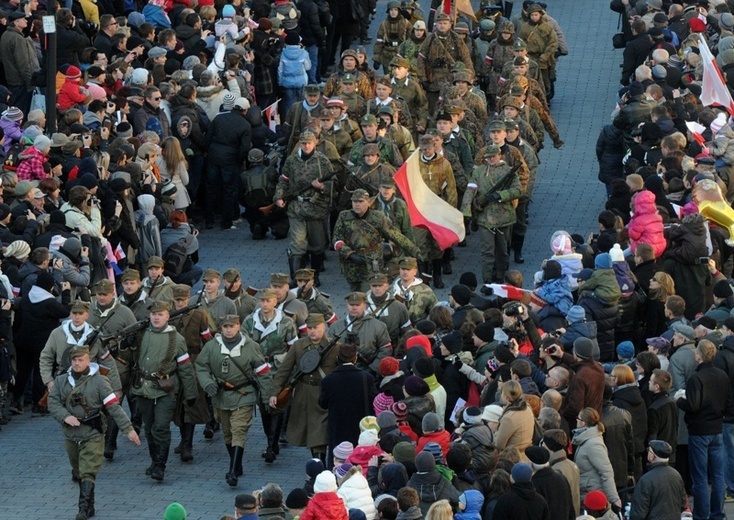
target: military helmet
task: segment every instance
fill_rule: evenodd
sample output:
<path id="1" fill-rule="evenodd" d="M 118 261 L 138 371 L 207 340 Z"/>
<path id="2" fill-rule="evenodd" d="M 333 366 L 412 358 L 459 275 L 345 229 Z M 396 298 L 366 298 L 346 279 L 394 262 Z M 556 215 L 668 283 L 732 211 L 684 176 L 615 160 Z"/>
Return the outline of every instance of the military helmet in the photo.
<path id="1" fill-rule="evenodd" d="M 394 8 L 399 10 L 401 6 L 400 2 L 397 0 L 392 0 L 387 3 L 386 13 L 390 14 L 389 13 L 389 10 Z"/>

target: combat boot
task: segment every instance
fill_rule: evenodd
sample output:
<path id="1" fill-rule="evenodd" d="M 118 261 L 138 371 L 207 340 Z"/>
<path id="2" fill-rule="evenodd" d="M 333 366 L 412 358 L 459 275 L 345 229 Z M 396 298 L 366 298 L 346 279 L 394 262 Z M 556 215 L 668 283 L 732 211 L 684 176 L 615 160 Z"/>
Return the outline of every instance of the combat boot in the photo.
<path id="1" fill-rule="evenodd" d="M 151 463 L 147 469 L 146 467 L 145 474 L 147 476 L 151 476 L 153 468 L 154 467 L 157 453 L 157 447 L 153 442 L 149 440 L 148 442 L 149 454 L 151 461 Z"/>
<path id="2" fill-rule="evenodd" d="M 219 425 L 216 421 L 216 420 L 213 419 L 207 423 L 204 430 L 203 434 L 206 439 L 212 439 L 214 435 L 215 432 L 219 429 Z"/>
<path id="3" fill-rule="evenodd" d="M 433 261 L 433 282 L 434 288 L 440 289 L 444 288 L 444 284 L 442 280 L 442 276 L 443 260 L 439 259 Z"/>
<path id="4" fill-rule="evenodd" d="M 516 264 L 524 264 L 524 258 L 522 252 L 525 237 L 523 236 L 512 237 L 512 247 L 514 254 L 514 260 Z"/>
<path id="5" fill-rule="evenodd" d="M 432 267 L 431 262 L 418 262 L 418 275 L 426 285 L 429 285 L 433 278 L 432 273 Z"/>
<path id="6" fill-rule="evenodd" d="M 164 480 L 165 470 L 169 452 L 170 447 L 169 443 L 164 445 L 157 446 L 156 458 L 153 466 L 150 475 L 152 479 L 160 482 Z"/>
<path id="7" fill-rule="evenodd" d="M 314 271 L 314 287 L 320 287 L 321 283 L 320 284 L 319 273 L 324 271 L 324 263 L 325 255 L 322 253 L 319 254 L 313 253 L 311 255 L 311 267 Z"/>
<path id="8" fill-rule="evenodd" d="M 230 464 L 229 471 L 227 475 L 226 480 L 227 484 L 231 487 L 237 487 L 238 481 L 237 466 L 241 467 L 244 448 L 237 446 L 232 446 L 232 454 L 230 457 Z"/>
<path id="9" fill-rule="evenodd" d="M 182 462 L 189 462 L 193 460 L 193 455 L 192 451 L 193 447 L 193 438 L 195 430 L 195 425 L 190 423 L 185 423 L 181 426 L 182 442 L 181 440 L 180 458 Z"/>
<path id="10" fill-rule="evenodd" d="M 110 421 L 111 425 L 110 423 L 105 434 L 104 458 L 108 460 L 113 460 L 115 451 L 117 447 L 117 442 L 116 442 L 119 429 L 117 425 L 114 421 Z"/>
<path id="11" fill-rule="evenodd" d="M 90 485 L 94 486 L 91 482 L 87 481 L 82 481 L 79 485 L 79 489 L 78 512 L 74 520 L 87 520 L 90 518 L 89 511 L 89 491 Z"/>
<path id="12" fill-rule="evenodd" d="M 88 517 L 91 518 L 95 516 L 95 498 L 94 494 L 95 486 L 95 482 L 87 481 L 84 483 L 88 485 L 88 497 L 87 501 L 88 505 Z"/>

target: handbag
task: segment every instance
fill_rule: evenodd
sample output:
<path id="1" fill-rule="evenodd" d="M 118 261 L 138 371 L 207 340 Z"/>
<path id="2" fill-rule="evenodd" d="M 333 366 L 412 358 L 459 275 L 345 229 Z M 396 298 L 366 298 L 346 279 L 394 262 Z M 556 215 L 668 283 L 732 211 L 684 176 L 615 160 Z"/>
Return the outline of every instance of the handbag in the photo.
<path id="1" fill-rule="evenodd" d="M 624 34 L 625 33 L 617 33 L 613 35 L 612 40 L 612 44 L 614 49 L 622 49 L 626 47 L 626 40 Z"/>
<path id="2" fill-rule="evenodd" d="M 30 110 L 34 110 L 39 109 L 46 115 L 46 100 L 45 95 L 41 91 L 40 87 L 34 87 L 33 92 L 30 108 Z"/>

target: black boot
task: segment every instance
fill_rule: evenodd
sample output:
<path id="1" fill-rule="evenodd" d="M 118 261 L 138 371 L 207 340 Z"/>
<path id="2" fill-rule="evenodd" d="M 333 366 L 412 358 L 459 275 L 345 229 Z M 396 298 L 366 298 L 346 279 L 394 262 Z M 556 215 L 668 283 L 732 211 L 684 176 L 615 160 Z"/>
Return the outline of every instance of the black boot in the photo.
<path id="1" fill-rule="evenodd" d="M 88 498 L 89 490 L 89 485 L 93 483 L 88 481 L 84 481 L 79 483 L 79 489 L 78 512 L 74 520 L 88 520 L 89 516 L 89 502 Z"/>
<path id="2" fill-rule="evenodd" d="M 182 462 L 189 462 L 193 460 L 192 448 L 195 429 L 195 425 L 190 423 L 184 423 L 181 427 L 182 438 L 180 454 L 180 458 Z"/>
<path id="3" fill-rule="evenodd" d="M 453 273 L 451 264 L 451 260 L 453 260 L 454 256 L 453 252 L 453 248 L 448 248 L 444 253 L 442 260 L 442 267 L 443 273 L 448 275 Z"/>
<path id="4" fill-rule="evenodd" d="M 433 261 L 433 283 L 435 288 L 440 289 L 444 288 L 444 284 L 442 280 L 442 273 L 443 261 L 440 259 Z"/>
<path id="5" fill-rule="evenodd" d="M 516 264 L 524 264 L 524 258 L 522 254 L 522 250 L 524 243 L 524 236 L 518 236 L 512 238 L 512 248 L 514 252 L 514 260 Z"/>
<path id="6" fill-rule="evenodd" d="M 319 273 L 324 271 L 324 254 L 311 254 L 311 267 L 314 271 L 314 287 L 320 287 L 321 283 L 320 284 Z"/>
<path id="7" fill-rule="evenodd" d="M 150 475 L 152 479 L 160 482 L 164 480 L 165 470 L 169 452 L 170 445 L 168 444 L 157 446 L 157 451 L 155 461 Z"/>
<path id="8" fill-rule="evenodd" d="M 145 476 L 151 476 L 156 459 L 157 453 L 157 448 L 155 444 L 150 439 L 148 442 L 149 454 L 151 462 L 150 466 L 145 470 Z"/>
<path id="9" fill-rule="evenodd" d="M 238 483 L 237 466 L 241 467 L 244 450 L 242 447 L 236 446 L 232 446 L 232 454 L 230 457 L 230 463 L 229 472 L 227 473 L 226 480 L 227 484 L 231 487 L 236 487 Z"/>
<path id="10" fill-rule="evenodd" d="M 88 517 L 91 518 L 95 515 L 95 502 L 94 504 L 95 499 L 94 495 L 95 483 L 93 482 L 84 482 L 89 485 L 88 500 Z"/>
<path id="11" fill-rule="evenodd" d="M 288 259 L 289 265 L 289 270 L 290 280 L 289 284 L 292 289 L 297 286 L 295 278 L 295 273 L 300 267 L 302 259 L 302 255 L 289 255 Z"/>
<path id="12" fill-rule="evenodd" d="M 432 273 L 432 266 L 431 262 L 418 262 L 418 271 L 419 271 L 418 275 L 426 285 L 429 285 L 433 278 Z"/>
<path id="13" fill-rule="evenodd" d="M 204 430 L 204 437 L 207 439 L 212 439 L 214 435 L 214 434 L 219 428 L 219 424 L 213 419 L 207 423 Z"/>
<path id="14" fill-rule="evenodd" d="M 116 442 L 119 429 L 118 425 L 113 421 L 109 421 L 107 430 L 105 434 L 104 458 L 110 460 L 114 460 L 114 453 L 117 447 L 117 443 Z"/>

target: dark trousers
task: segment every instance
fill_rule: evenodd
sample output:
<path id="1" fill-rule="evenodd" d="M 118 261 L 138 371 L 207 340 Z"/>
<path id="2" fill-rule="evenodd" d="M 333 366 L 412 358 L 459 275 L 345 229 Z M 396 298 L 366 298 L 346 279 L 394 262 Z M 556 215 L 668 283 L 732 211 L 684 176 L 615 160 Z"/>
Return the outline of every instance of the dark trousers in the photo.
<path id="1" fill-rule="evenodd" d="M 11 98 L 10 96 L 9 106 L 15 106 L 22 110 L 25 115 L 29 112 L 33 94 L 32 90 L 29 91 L 25 86 L 12 86 L 8 87 L 11 92 Z"/>
<path id="2" fill-rule="evenodd" d="M 145 435 L 148 443 L 158 446 L 166 446 L 170 444 L 171 438 L 171 430 L 170 424 L 173 419 L 174 409 L 174 400 L 169 394 L 155 400 L 137 396 L 137 402 L 144 425 Z"/>
<path id="3" fill-rule="evenodd" d="M 329 64 L 334 64 L 337 60 L 336 55 L 338 47 L 341 41 L 341 49 L 340 53 L 350 48 L 354 39 L 358 36 L 360 29 L 359 22 L 347 21 L 342 20 L 334 26 L 331 39 L 330 56 Z"/>
<path id="4" fill-rule="evenodd" d="M 195 154 L 194 156 L 188 158 L 189 170 L 189 182 L 186 188 L 188 190 L 192 204 L 196 204 L 200 186 L 201 184 L 204 173 L 204 169 L 205 159 L 203 155 L 199 154 Z"/>
<path id="5" fill-rule="evenodd" d="M 36 352 L 30 351 L 26 348 L 21 348 L 17 350 L 17 371 L 13 393 L 13 401 L 20 401 L 23 396 L 28 381 L 32 378 L 32 396 L 33 404 L 35 407 L 45 392 L 45 388 L 41 378 L 39 364 L 40 352 Z"/>
<path id="6" fill-rule="evenodd" d="M 231 227 L 233 221 L 239 217 L 239 209 L 235 194 L 239 193 L 239 168 L 238 164 L 218 165 L 210 162 L 206 180 L 207 202 L 207 222 L 213 221 L 217 207 L 221 208 L 221 227 L 226 229 Z"/>

